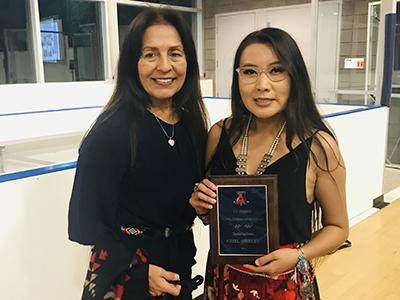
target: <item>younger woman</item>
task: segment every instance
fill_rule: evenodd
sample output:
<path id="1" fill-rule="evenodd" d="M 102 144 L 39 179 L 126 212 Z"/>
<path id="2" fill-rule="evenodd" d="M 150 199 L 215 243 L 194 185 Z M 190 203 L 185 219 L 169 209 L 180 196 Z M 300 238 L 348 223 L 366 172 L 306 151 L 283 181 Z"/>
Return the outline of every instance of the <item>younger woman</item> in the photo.
<path id="1" fill-rule="evenodd" d="M 303 58 L 294 40 L 284 31 L 274 28 L 266 28 L 249 34 L 241 43 L 235 55 L 232 88 L 232 116 L 215 124 L 210 130 L 206 154 L 206 161 L 211 175 L 233 175 L 278 174 L 278 187 L 280 248 L 255 260 L 254 265 L 226 265 L 208 266 L 206 284 L 205 299 L 224 299 L 228 300 L 241 299 L 320 299 L 313 269 L 308 262 L 337 248 L 348 237 L 348 220 L 346 208 L 345 181 L 345 167 L 335 137 L 321 119 L 313 98 L 309 78 Z M 216 186 L 205 178 L 193 192 L 190 202 L 198 214 L 204 220 L 216 201 Z"/>

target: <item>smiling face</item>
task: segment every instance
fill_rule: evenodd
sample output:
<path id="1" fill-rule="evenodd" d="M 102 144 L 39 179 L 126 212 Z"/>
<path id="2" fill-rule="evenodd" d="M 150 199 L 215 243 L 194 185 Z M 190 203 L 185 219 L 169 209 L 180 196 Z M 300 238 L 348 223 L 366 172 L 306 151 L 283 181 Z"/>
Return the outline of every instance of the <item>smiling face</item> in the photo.
<path id="1" fill-rule="evenodd" d="M 255 81 L 250 83 L 245 78 L 240 75 L 238 79 L 241 98 L 246 108 L 257 118 L 262 119 L 279 117 L 282 112 L 286 107 L 290 93 L 291 81 L 288 73 L 279 81 L 273 81 L 269 78 L 273 78 L 279 72 L 284 72 L 277 56 L 272 48 L 268 44 L 254 43 L 246 47 L 241 55 L 239 68 L 248 68 L 260 71 L 259 77 Z"/>
<path id="2" fill-rule="evenodd" d="M 177 31 L 173 26 L 166 24 L 157 24 L 149 27 L 144 31 L 142 46 L 142 55 L 138 62 L 138 73 L 140 81 L 145 91 L 150 95 L 152 103 L 163 101 L 169 101 L 182 87 L 185 81 L 186 75 L 187 63 L 181 39 Z"/>

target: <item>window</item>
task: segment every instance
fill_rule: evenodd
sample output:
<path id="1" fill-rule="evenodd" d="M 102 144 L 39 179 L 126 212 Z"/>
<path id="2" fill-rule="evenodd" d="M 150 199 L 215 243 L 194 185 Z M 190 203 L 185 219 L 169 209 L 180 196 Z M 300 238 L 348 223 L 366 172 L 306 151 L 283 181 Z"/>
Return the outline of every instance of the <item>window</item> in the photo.
<path id="1" fill-rule="evenodd" d="M 123 5 L 118 4 L 118 17 L 119 39 L 119 44 L 121 48 L 122 46 L 126 32 L 127 32 L 129 25 L 136 16 L 145 8 L 137 6 L 133 6 Z M 188 12 L 181 12 L 180 13 L 186 21 L 192 30 L 193 37 L 196 44 L 196 13 Z M 174 2 L 179 2 L 178 0 Z M 185 2 L 190 2 L 189 0 Z M 156 1 L 151 1 L 154 2 Z M 172 1 L 167 1 L 170 2 Z M 180 1 L 183 2 L 185 1 Z"/>
<path id="2" fill-rule="evenodd" d="M 0 84 L 23 83 L 30 83 L 35 82 L 34 63 L 34 59 L 32 43 L 32 35 L 30 27 L 29 14 L 29 7 L 28 0 L 0 0 Z"/>
<path id="3" fill-rule="evenodd" d="M 192 7 L 196 7 L 196 1 L 194 0 L 147 0 L 146 2 L 156 3 L 161 4 L 171 5 L 178 6 Z"/>
<path id="4" fill-rule="evenodd" d="M 104 80 L 104 68 L 102 26 L 101 11 L 103 3 L 81 0 L 72 0 L 68 1 L 60 0 L 39 0 L 40 22 L 40 26 L 45 82 L 52 82 L 83 81 Z"/>
<path id="5" fill-rule="evenodd" d="M 130 23 L 143 9 L 142 7 L 131 6 L 123 5 L 118 4 L 117 9 L 118 7 L 118 28 L 119 44 L 120 48 L 121 48 Z"/>
<path id="6" fill-rule="evenodd" d="M 99 81 L 111 78 L 111 72 L 115 67 L 115 58 L 109 55 L 118 55 L 118 46 L 113 43 L 118 38 L 114 36 L 113 24 L 108 24 L 111 29 L 106 31 L 106 12 L 105 7 L 109 0 L 0 0 L 0 84 L 17 83 L 91 81 Z M 129 24 L 139 12 L 148 7 L 170 6 L 180 12 L 191 27 L 195 43 L 202 46 L 201 35 L 197 23 L 198 17 L 201 12 L 196 7 L 200 0 L 159 0 L 137 1 L 115 0 L 118 16 L 119 41 L 121 46 Z M 112 5 L 110 11 L 115 9 Z M 198 58 L 202 61 L 202 55 Z"/>

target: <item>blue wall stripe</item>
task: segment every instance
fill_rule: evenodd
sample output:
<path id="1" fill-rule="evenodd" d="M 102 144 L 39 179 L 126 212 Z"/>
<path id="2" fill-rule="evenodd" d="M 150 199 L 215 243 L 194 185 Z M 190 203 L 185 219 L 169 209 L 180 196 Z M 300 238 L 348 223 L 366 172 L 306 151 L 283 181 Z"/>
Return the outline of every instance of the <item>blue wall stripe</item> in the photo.
<path id="1" fill-rule="evenodd" d="M 322 102 L 318 102 L 318 104 L 328 105 L 341 106 L 348 106 L 365 107 L 371 107 L 371 105 L 361 104 L 344 103 L 340 103 Z M 232 99 L 230 97 L 218 96 L 204 96 L 203 99 L 217 99 L 228 100 Z"/>
<path id="2" fill-rule="evenodd" d="M 371 110 L 375 109 L 379 109 L 384 107 L 386 106 L 367 106 L 367 107 L 356 109 L 340 112 L 325 114 L 323 116 L 325 119 L 337 116 L 345 115 L 350 114 L 356 113 L 358 112 Z"/>
<path id="3" fill-rule="evenodd" d="M 228 97 L 226 97 L 220 96 L 222 97 L 217 96 L 219 97 L 213 96 L 206 96 L 202 98 L 205 99 L 224 99 L 229 100 L 232 98 Z"/>
<path id="4" fill-rule="evenodd" d="M 0 114 L 0 117 L 4 117 L 20 115 L 35 114 L 48 113 L 66 111 L 78 110 L 93 109 L 97 108 L 101 108 L 104 106 L 88 106 L 84 107 L 77 107 L 58 109 L 40 110 L 36 111 L 32 111 L 20 112 L 10 113 Z"/>
<path id="5" fill-rule="evenodd" d="M 76 161 L 72 162 L 57 164 L 49 166 L 20 171 L 0 175 L 0 183 L 10 181 L 17 180 L 30 177 L 47 174 L 60 171 L 76 168 Z"/>
<path id="6" fill-rule="evenodd" d="M 340 106 L 357 107 L 357 109 L 347 110 L 349 111 L 338 112 L 322 115 L 323 118 L 330 118 L 336 116 L 344 115 L 372 109 L 381 108 L 381 106 L 374 106 L 362 104 L 357 104 L 337 103 L 317 103 L 320 104 L 325 105 Z M 228 97 L 216 97 L 206 96 L 208 97 L 203 97 L 203 99 L 221 99 L 228 100 L 232 98 Z"/>
<path id="7" fill-rule="evenodd" d="M 371 105 L 363 104 L 359 104 L 343 103 L 329 103 L 323 102 L 319 102 L 317 103 L 323 105 L 340 106 L 346 106 L 353 107 L 351 106 L 360 107 L 374 107 Z"/>

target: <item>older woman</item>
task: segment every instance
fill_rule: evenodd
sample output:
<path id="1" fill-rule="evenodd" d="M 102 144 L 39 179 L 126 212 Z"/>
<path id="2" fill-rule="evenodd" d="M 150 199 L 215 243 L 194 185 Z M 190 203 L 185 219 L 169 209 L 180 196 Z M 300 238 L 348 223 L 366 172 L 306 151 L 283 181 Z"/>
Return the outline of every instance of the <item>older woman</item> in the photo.
<path id="1" fill-rule="evenodd" d="M 193 185 L 203 174 L 204 157 L 203 153 L 207 133 L 205 112 L 199 85 L 199 71 L 193 39 L 189 29 L 182 17 L 172 11 L 147 9 L 136 17 L 130 26 L 121 50 L 116 86 L 112 97 L 85 138 L 81 146 L 69 211 L 69 238 L 81 244 L 93 246 L 88 273 L 84 284 L 83 299 L 132 299 L 137 300 L 154 298 L 161 299 L 191 299 L 191 290 L 182 288 L 191 278 L 191 269 L 196 251 L 191 227 L 196 214 L 188 202 Z"/>

